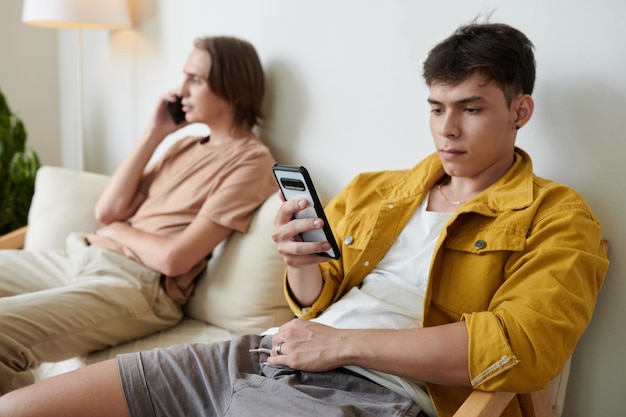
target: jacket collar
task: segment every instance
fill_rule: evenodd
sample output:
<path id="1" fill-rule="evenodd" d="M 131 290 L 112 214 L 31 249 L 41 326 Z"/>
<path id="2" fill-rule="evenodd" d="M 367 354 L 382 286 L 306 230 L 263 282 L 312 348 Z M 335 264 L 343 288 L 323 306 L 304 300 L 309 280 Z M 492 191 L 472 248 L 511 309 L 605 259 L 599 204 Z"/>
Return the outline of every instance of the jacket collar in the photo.
<path id="1" fill-rule="evenodd" d="M 529 155 L 524 151 L 519 148 L 515 148 L 515 160 L 513 165 L 502 178 L 495 183 L 477 197 L 485 203 L 491 210 L 498 211 L 520 209 L 526 208 L 532 204 L 534 197 L 533 190 L 534 178 L 532 161 Z"/>
<path id="2" fill-rule="evenodd" d="M 514 163 L 504 176 L 480 194 L 475 197 L 463 206 L 463 211 L 492 212 L 499 212 L 507 210 L 521 209 L 531 205 L 533 198 L 533 187 L 534 177 L 531 157 L 520 148 L 515 147 Z M 377 188 L 376 192 L 386 200 L 392 200 L 418 198 L 420 202 L 445 173 L 438 155 L 433 153 L 411 169 L 397 181 L 387 186 Z"/>

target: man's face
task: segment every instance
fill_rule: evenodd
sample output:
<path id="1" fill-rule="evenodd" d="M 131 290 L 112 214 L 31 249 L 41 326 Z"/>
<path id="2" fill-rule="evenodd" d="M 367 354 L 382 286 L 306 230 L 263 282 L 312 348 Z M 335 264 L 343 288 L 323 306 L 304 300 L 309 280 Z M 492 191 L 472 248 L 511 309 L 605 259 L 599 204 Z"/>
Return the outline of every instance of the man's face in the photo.
<path id="1" fill-rule="evenodd" d="M 189 122 L 202 122 L 210 125 L 223 121 L 230 122 L 232 118 L 233 106 L 225 100 L 214 94 L 209 85 L 208 78 L 212 64 L 211 55 L 205 49 L 194 48 L 190 54 L 184 66 L 184 72 L 185 76 L 181 90 L 183 109 L 186 114 L 186 120 Z"/>
<path id="2" fill-rule="evenodd" d="M 511 106 L 507 105 L 503 91 L 492 82 L 486 83 L 481 74 L 475 74 L 458 84 L 454 85 L 439 83 L 432 83 L 428 100 L 431 108 L 430 119 L 430 128 L 436 149 L 447 173 L 452 176 L 472 178 L 499 177 L 512 165 L 516 133 L 515 126 L 519 97 L 514 99 Z"/>

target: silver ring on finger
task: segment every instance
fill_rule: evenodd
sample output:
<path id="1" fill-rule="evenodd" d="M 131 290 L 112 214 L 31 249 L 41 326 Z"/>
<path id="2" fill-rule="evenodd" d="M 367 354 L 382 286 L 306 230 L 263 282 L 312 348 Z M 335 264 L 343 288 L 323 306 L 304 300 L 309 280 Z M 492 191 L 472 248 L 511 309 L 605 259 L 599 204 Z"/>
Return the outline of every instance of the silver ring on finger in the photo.
<path id="1" fill-rule="evenodd" d="M 281 350 L 282 346 L 284 342 L 279 342 L 275 347 L 275 351 L 276 355 L 281 355 L 283 354 Z"/>

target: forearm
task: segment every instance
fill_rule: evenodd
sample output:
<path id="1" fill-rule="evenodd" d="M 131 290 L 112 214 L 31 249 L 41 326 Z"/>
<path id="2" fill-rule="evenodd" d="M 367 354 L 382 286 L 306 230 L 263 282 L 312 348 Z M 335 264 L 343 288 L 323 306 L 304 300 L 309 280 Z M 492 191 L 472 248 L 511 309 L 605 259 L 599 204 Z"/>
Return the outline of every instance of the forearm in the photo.
<path id="1" fill-rule="evenodd" d="M 278 366 L 288 366 L 302 371 L 320 372 L 344 366 L 353 365 L 425 382 L 451 386 L 470 386 L 468 366 L 468 334 L 465 322 L 460 322 L 425 328 L 403 330 L 373 329 L 339 329 L 301 319 L 295 319 L 281 326 L 271 342 L 275 345 L 282 343 L 282 355 L 273 354 L 268 360 L 270 364 Z"/>
<path id="2" fill-rule="evenodd" d="M 151 131 L 147 130 L 110 178 L 95 207 L 95 216 L 102 224 L 108 224 L 114 221 L 125 220 L 134 213 L 143 200 L 143 196 L 139 196 L 137 192 L 145 167 L 163 138 Z"/>
<path id="3" fill-rule="evenodd" d="M 135 229 L 128 222 L 114 222 L 95 231 L 99 236 L 116 242 L 130 249 L 144 265 L 167 276 L 176 276 L 188 272 L 202 259 L 212 252 L 217 245 L 232 233 L 232 229 L 222 226 L 202 217 L 198 217 L 180 233 L 172 237 L 161 236 Z"/>
<path id="4" fill-rule="evenodd" d="M 173 241 L 172 238 L 155 235 L 138 230 L 134 228 L 126 222 L 114 222 L 98 230 L 96 233 L 101 236 L 122 244 L 133 252 L 138 257 L 142 264 L 153 270 L 157 271 L 166 275 L 172 275 L 167 261 L 169 248 Z"/>
<path id="5" fill-rule="evenodd" d="M 290 292 L 296 302 L 302 307 L 310 307 L 319 295 L 322 289 L 323 281 L 321 271 L 317 265 L 310 265 L 297 268 L 288 267 L 287 272 L 287 280 Z"/>
<path id="6" fill-rule="evenodd" d="M 470 386 L 470 380 L 468 370 L 468 335 L 465 323 L 459 322 L 446 325 L 425 328 L 406 330 L 350 330 L 346 332 L 345 339 L 346 346 L 343 355 L 345 364 L 351 364 L 400 376 L 421 381 L 451 386 Z"/>

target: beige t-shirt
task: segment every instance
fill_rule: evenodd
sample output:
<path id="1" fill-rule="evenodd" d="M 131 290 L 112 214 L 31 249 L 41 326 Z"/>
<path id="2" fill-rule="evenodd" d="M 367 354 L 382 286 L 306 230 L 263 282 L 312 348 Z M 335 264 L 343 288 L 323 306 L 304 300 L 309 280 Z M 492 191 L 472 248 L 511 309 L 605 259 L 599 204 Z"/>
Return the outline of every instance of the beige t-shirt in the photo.
<path id="1" fill-rule="evenodd" d="M 149 233 L 170 237 L 178 235 L 198 216 L 202 216 L 216 223 L 240 232 L 246 232 L 254 212 L 278 188 L 272 173 L 272 166 L 275 162 L 268 148 L 256 138 L 245 138 L 218 145 L 205 138 L 189 137 L 175 142 L 159 159 L 146 168 L 138 191 L 147 197 L 134 215 L 127 222 L 134 228 Z M 165 277 L 164 286 L 169 296 L 180 305 L 185 304 L 192 293 L 194 280 L 206 265 L 207 259 L 201 261 L 185 274 L 173 277 Z M 121 254 L 140 263 L 139 257 L 127 246 L 91 233 L 86 237 L 91 244 L 101 246 Z"/>

